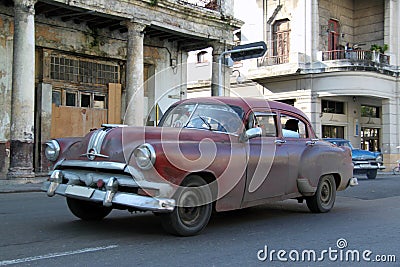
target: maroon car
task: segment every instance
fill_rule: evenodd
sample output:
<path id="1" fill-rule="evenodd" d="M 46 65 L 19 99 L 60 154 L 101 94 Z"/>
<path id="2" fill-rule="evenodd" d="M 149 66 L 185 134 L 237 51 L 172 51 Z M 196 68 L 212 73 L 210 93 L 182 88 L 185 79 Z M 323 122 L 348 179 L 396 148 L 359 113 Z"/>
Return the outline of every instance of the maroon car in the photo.
<path id="1" fill-rule="evenodd" d="M 185 236 L 197 234 L 207 225 L 213 210 L 218 212 L 248 207 L 276 200 L 297 199 L 301 203 L 305 200 L 311 212 L 327 212 L 333 207 L 337 191 L 357 183 L 356 179 L 352 178 L 353 168 L 350 148 L 334 146 L 330 143 L 317 139 L 309 121 L 303 113 L 292 106 L 277 102 L 248 98 L 211 97 L 182 100 L 176 103 L 167 110 L 157 127 L 130 127 L 123 125 L 105 125 L 81 138 L 64 138 L 48 141 L 45 156 L 54 163 L 54 168 L 48 181 L 42 187 L 50 197 L 56 194 L 65 196 L 69 208 L 74 215 L 84 220 L 100 220 L 109 214 L 112 209 L 124 209 L 130 211 L 150 211 L 159 216 L 163 226 L 169 233 Z"/>

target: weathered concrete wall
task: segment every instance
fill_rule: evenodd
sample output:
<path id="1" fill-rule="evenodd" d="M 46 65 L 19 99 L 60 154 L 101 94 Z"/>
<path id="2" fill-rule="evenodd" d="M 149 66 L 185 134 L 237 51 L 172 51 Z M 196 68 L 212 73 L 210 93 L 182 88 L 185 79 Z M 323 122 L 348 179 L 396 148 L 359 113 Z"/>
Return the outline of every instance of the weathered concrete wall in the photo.
<path id="1" fill-rule="evenodd" d="M 363 0 L 355 0 L 354 25 L 354 43 L 366 43 L 365 49 L 369 49 L 372 44 L 383 45 L 384 35 L 384 0 L 371 0 L 367 1 Z"/>
<path id="2" fill-rule="evenodd" d="M 383 45 L 384 33 L 384 1 L 380 0 L 355 0 L 338 0 L 334 1 L 330 0 L 320 0 L 319 4 L 320 36 L 320 41 L 319 46 L 321 51 L 326 51 L 328 48 L 327 26 L 329 19 L 334 19 L 338 21 L 340 25 L 340 33 L 344 35 L 339 37 L 339 44 L 344 47 L 346 43 L 350 43 L 350 45 L 362 43 L 362 44 L 366 44 L 360 48 L 368 50 L 372 44 L 376 44 Z"/>
<path id="3" fill-rule="evenodd" d="M 122 34 L 118 31 L 110 32 L 106 30 L 93 30 L 83 24 L 68 23 L 53 19 L 48 19 L 42 16 L 35 16 L 36 47 L 37 46 L 88 55 L 110 58 L 121 59 L 126 59 L 126 35 Z"/>

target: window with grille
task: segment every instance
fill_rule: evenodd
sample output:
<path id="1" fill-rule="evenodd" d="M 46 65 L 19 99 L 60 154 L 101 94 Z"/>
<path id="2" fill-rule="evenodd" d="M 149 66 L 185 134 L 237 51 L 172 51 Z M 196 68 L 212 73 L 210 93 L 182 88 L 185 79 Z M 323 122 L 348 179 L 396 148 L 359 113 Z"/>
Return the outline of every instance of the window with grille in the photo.
<path id="1" fill-rule="evenodd" d="M 66 81 L 76 83 L 82 83 L 101 84 L 105 85 L 109 83 L 119 83 L 119 66 L 115 64 L 100 63 L 82 59 L 69 58 L 62 56 L 56 55 L 52 55 L 50 63 L 50 75 L 51 79 L 55 80 Z"/>

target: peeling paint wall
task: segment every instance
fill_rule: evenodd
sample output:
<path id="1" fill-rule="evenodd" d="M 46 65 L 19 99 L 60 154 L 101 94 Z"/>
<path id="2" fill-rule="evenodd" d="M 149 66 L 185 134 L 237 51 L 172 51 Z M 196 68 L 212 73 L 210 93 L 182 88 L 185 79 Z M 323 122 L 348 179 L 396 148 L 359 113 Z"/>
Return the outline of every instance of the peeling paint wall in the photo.
<path id="1" fill-rule="evenodd" d="M 93 30 L 84 25 L 80 25 L 72 23 L 64 23 L 60 21 L 47 19 L 36 15 L 35 21 L 36 41 L 36 46 L 44 47 L 54 49 L 75 53 L 110 58 L 124 59 L 126 56 L 126 37 L 118 32 L 109 32 L 105 30 Z"/>

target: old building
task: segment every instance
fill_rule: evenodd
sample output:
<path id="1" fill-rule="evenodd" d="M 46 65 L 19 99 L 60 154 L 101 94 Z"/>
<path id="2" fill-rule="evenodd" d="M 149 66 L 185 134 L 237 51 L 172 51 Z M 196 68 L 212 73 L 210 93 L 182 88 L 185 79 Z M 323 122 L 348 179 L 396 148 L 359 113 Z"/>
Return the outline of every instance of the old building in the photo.
<path id="1" fill-rule="evenodd" d="M 54 0 L 0 0 L 0 178 L 28 178 L 48 170 L 48 164 L 43 156 L 44 142 L 50 138 L 72 136 L 81 136 L 104 123 L 123 123 L 133 125 L 154 125 L 158 115 L 173 102 L 186 96 L 187 71 L 186 64 L 188 51 L 200 49 L 211 46 L 216 57 L 233 44 L 232 32 L 241 27 L 241 22 L 233 18 L 233 0 L 207 1 L 173 0 L 131 0 L 127 1 L 111 0 L 76 0 L 72 1 Z"/>
<path id="2" fill-rule="evenodd" d="M 244 96 L 257 96 L 286 102 L 303 110 L 309 117 L 314 125 L 319 137 L 341 137 L 351 140 L 354 146 L 369 150 L 380 150 L 384 155 L 385 164 L 390 168 L 400 157 L 400 142 L 399 77 L 400 55 L 400 2 L 393 0 L 270 0 L 257 1 L 235 0 L 235 17 L 246 22 L 237 34 L 243 43 L 263 40 L 267 43 L 268 51 L 263 58 L 238 62 L 233 68 L 232 78 L 245 77 L 247 81 L 238 85 L 232 80 L 232 93 Z M 192 85 L 193 94 L 200 95 L 201 87 Z M 201 68 L 200 64 L 194 68 Z"/>

